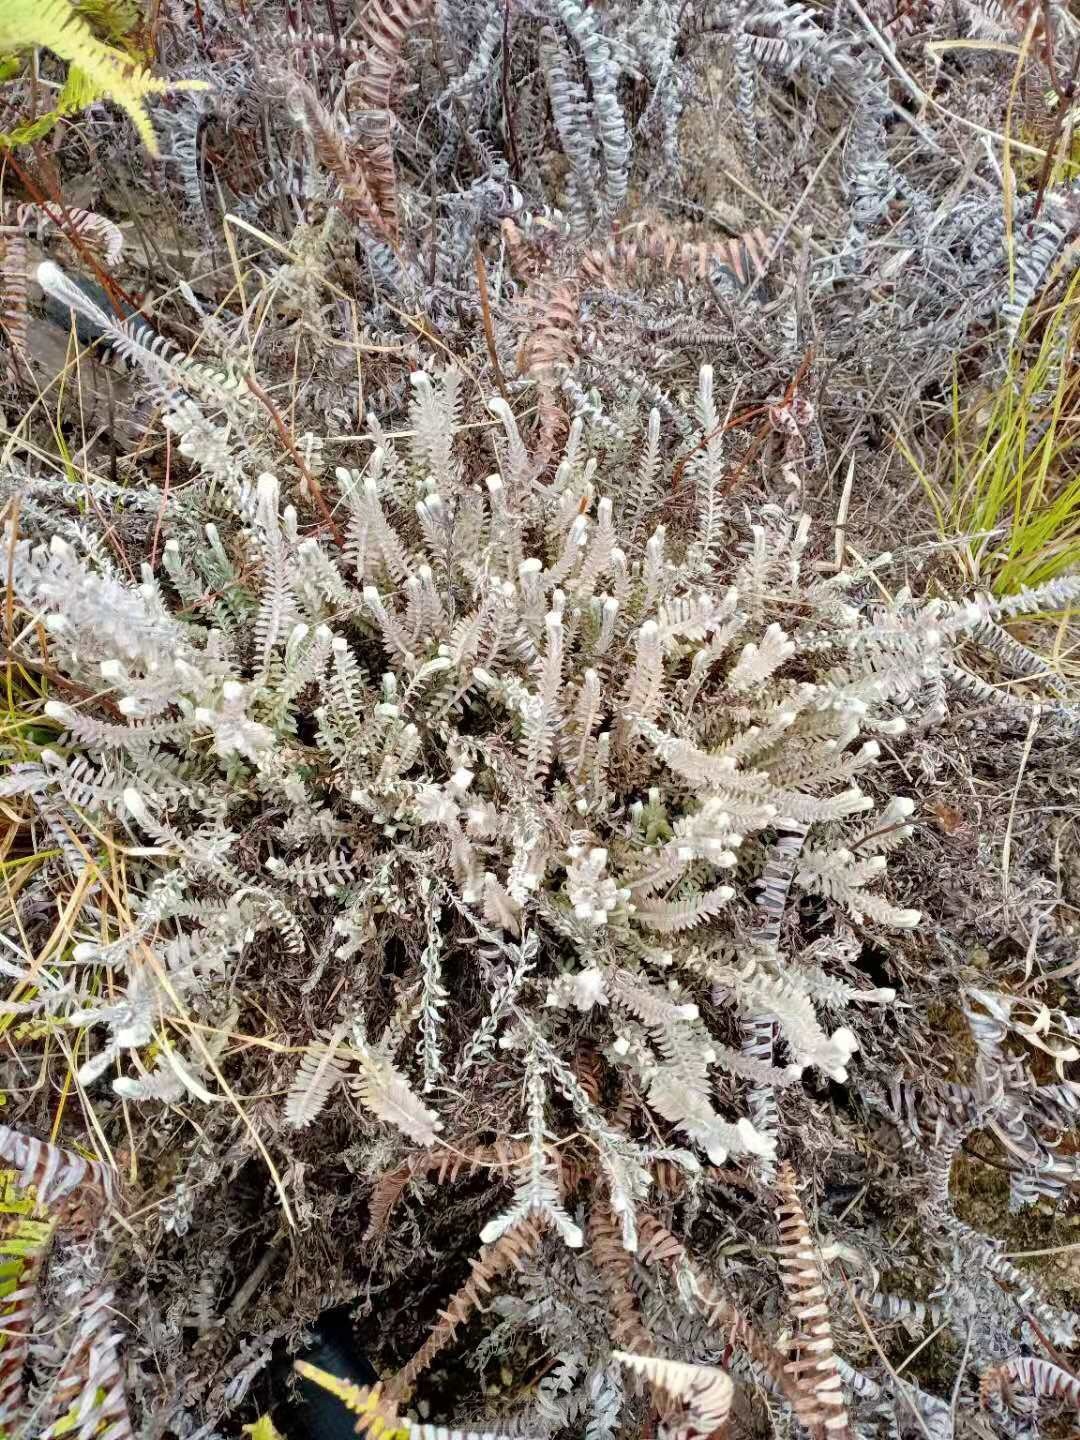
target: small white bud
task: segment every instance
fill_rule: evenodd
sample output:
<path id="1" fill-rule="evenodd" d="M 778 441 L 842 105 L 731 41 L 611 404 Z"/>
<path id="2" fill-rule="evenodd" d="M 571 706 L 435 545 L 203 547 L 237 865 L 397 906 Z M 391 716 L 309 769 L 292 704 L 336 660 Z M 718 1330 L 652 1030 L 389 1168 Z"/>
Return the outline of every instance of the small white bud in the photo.
<path id="1" fill-rule="evenodd" d="M 833 1045 L 849 1057 L 860 1049 L 859 1042 L 853 1032 L 848 1027 L 842 1026 L 832 1033 L 831 1040 Z"/>
<path id="2" fill-rule="evenodd" d="M 277 478 L 268 472 L 264 472 L 257 478 L 257 494 L 259 502 L 276 510 L 279 491 Z"/>
<path id="3" fill-rule="evenodd" d="M 152 822 L 148 808 L 137 790 L 132 787 L 126 787 L 123 792 L 123 803 L 129 815 L 138 822 L 149 828 Z"/>

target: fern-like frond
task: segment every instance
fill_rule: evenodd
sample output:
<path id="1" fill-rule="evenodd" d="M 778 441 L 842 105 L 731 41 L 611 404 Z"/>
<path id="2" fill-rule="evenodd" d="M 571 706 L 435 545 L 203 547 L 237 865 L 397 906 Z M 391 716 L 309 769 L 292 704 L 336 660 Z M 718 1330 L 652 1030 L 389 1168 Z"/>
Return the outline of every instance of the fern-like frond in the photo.
<path id="1" fill-rule="evenodd" d="M 643 1354 L 654 1349 L 654 1341 L 643 1319 L 633 1287 L 634 1257 L 624 1246 L 620 1227 L 610 1209 L 598 1201 L 590 1209 L 588 1225 L 589 1253 L 606 1289 L 611 1316 L 612 1336 L 619 1345 L 629 1345 Z"/>
<path id="2" fill-rule="evenodd" d="M 613 1358 L 645 1379 L 663 1396 L 683 1402 L 687 1410 L 682 1421 L 668 1421 L 660 1432 L 672 1440 L 689 1440 L 693 1436 L 712 1436 L 725 1425 L 730 1411 L 733 1394 L 732 1381 L 725 1371 L 715 1367 L 678 1362 L 653 1355 L 634 1354 L 614 1349 Z"/>
<path id="3" fill-rule="evenodd" d="M 359 1067 L 350 1080 L 354 1093 L 361 1104 L 379 1118 L 393 1125 L 417 1144 L 433 1145 L 443 1124 L 438 1116 L 417 1098 L 405 1077 L 401 1075 L 389 1060 L 355 1041 L 351 1049 L 359 1062 Z"/>
<path id="4" fill-rule="evenodd" d="M 1080 1412 L 1080 1379 L 1053 1363 L 1040 1357 L 1018 1355 L 1005 1362 L 986 1371 L 980 1379 L 980 1401 L 986 1407 L 996 1398 L 1009 1404 L 1016 1393 L 1022 1391 L 1034 1399 L 1061 1399 Z"/>
<path id="5" fill-rule="evenodd" d="M 169 82 L 153 76 L 128 56 L 101 41 L 67 0 L 6 0 L 0 12 L 0 52 L 43 46 L 81 71 L 90 90 L 108 98 L 126 111 L 150 154 L 158 155 L 158 145 L 145 105 L 146 98 L 176 90 L 198 90 L 207 88 L 205 82 L 194 80 Z"/>
<path id="6" fill-rule="evenodd" d="M 826 1294 L 819 1258 L 797 1191 L 795 1173 L 787 1160 L 778 1168 L 777 1185 L 780 1201 L 776 1216 L 780 1237 L 779 1257 L 781 1272 L 796 1327 L 795 1356 L 785 1368 L 793 1375 L 801 1401 L 797 1408 L 800 1420 L 813 1431 L 844 1440 L 850 1432 L 833 1345 Z"/>
<path id="7" fill-rule="evenodd" d="M 310 139 L 317 159 L 337 181 L 346 213 L 370 226 L 373 230 L 389 239 L 390 232 L 379 210 L 375 196 L 360 164 L 354 161 L 333 117 L 323 106 L 308 84 L 296 76 L 290 78 L 287 93 L 289 108 L 295 122 Z"/>
<path id="8" fill-rule="evenodd" d="M 15 232 L 0 236 L 0 323 L 9 345 L 8 372 L 11 383 L 26 377 L 22 372 L 28 362 L 27 341 L 27 278 L 28 258 L 25 237 Z"/>
<path id="9" fill-rule="evenodd" d="M 402 1404 L 410 1397 L 417 1378 L 429 1367 L 436 1356 L 452 1342 L 460 1326 L 464 1324 L 477 1306 L 490 1292 L 494 1280 L 511 1269 L 519 1269 L 540 1244 L 543 1233 L 537 1217 L 531 1216 L 519 1222 L 502 1234 L 493 1245 L 485 1246 L 471 1263 L 471 1275 L 450 1300 L 422 1346 L 394 1377 L 390 1389 L 397 1401 Z"/>
<path id="10" fill-rule="evenodd" d="M 38 1278 L 53 1234 L 55 1219 L 38 1207 L 30 1193 L 15 1185 L 12 1171 L 0 1172 L 0 1292 L 0 1421 L 9 1434 L 22 1419 L 26 1408 L 25 1379 Z"/>
<path id="11" fill-rule="evenodd" d="M 694 928 L 712 919 L 722 911 L 735 892 L 730 886 L 722 885 L 686 900 L 642 902 L 635 907 L 635 919 L 651 930 L 663 933 L 674 933 Z"/>
<path id="12" fill-rule="evenodd" d="M 24 1188 L 33 1189 L 38 1205 L 54 1208 L 79 1187 L 87 1187 L 99 1192 L 103 1198 L 108 1192 L 108 1176 L 103 1167 L 72 1152 L 0 1124 L 0 1159 L 15 1167 L 18 1173 L 18 1184 Z"/>
<path id="13" fill-rule="evenodd" d="M 43 1440 L 51 1440 L 64 1433 L 73 1409 L 79 1419 L 78 1440 L 133 1440 L 134 1436 L 127 1407 L 123 1375 L 117 1356 L 120 1334 L 111 1327 L 116 1314 L 116 1300 L 111 1290 L 96 1286 L 78 1299 L 78 1326 L 48 1394 L 48 1409 L 54 1419 L 43 1433 Z"/>
<path id="14" fill-rule="evenodd" d="M 285 1115 L 287 1123 L 294 1129 L 304 1129 L 316 1120 L 327 1104 L 332 1093 L 346 1075 L 346 1065 L 337 1055 L 342 1031 L 327 1044 L 312 1047 L 304 1054 L 286 1100 Z"/>
<path id="15" fill-rule="evenodd" d="M 395 1405 L 383 1392 L 381 1386 L 365 1387 L 343 1379 L 306 1361 L 298 1360 L 293 1367 L 300 1376 L 318 1385 L 339 1400 L 356 1418 L 355 1433 L 371 1440 L 511 1440 L 496 1432 L 483 1432 L 418 1422 L 400 1416 Z"/>

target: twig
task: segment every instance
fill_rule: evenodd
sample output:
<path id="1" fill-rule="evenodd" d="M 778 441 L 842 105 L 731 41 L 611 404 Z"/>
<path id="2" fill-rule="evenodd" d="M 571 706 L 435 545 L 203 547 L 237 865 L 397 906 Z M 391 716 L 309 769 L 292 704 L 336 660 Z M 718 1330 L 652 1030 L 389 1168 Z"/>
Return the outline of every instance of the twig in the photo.
<path id="1" fill-rule="evenodd" d="M 493 368 L 498 389 L 503 400 L 509 405 L 510 401 L 498 357 L 491 311 L 485 262 L 479 246 L 477 243 L 474 247 L 474 262 L 478 285 L 483 327 L 486 345 Z"/>
<path id="2" fill-rule="evenodd" d="M 843 569 L 848 514 L 853 487 L 855 468 L 855 460 L 853 455 L 850 460 L 845 483 L 842 491 L 834 525 L 834 560 L 837 573 Z"/>
<path id="3" fill-rule="evenodd" d="M 968 1140 L 961 1142 L 961 1147 L 964 1152 L 983 1163 L 1012 1175 L 1022 1173 L 1016 1168 L 994 1158 L 984 1155 L 972 1146 Z"/>
<path id="4" fill-rule="evenodd" d="M 881 54 L 896 77 L 919 104 L 930 106 L 941 114 L 978 134 L 989 137 L 1018 151 L 1043 159 L 1047 155 L 1045 149 L 1019 141 L 983 126 L 949 109 L 920 87 L 900 63 L 893 48 L 883 36 L 857 0 L 846 0 L 859 19 L 874 46 Z"/>
<path id="5" fill-rule="evenodd" d="M 1024 1311 L 1024 1317 L 1051 1359 L 1058 1367 L 1075 1379 L 1080 1378 L 1048 1338 L 1030 1312 Z"/>
<path id="6" fill-rule="evenodd" d="M 271 1266 L 287 1235 L 287 1227 L 282 1223 L 250 1274 L 237 1291 L 229 1305 L 224 1317 L 226 1323 L 240 1316 L 243 1312 Z"/>
<path id="7" fill-rule="evenodd" d="M 892 1379 L 897 1388 L 897 1392 L 910 1408 L 926 1440 L 934 1440 L 918 1407 L 907 1392 L 907 1384 L 901 1378 L 886 1356 L 872 1330 L 858 1301 L 848 1278 L 842 1267 L 838 1267 L 838 1272 L 844 1284 L 857 1317 L 866 1335 Z"/>
<path id="8" fill-rule="evenodd" d="M 1033 743 L 1038 727 L 1042 708 L 1037 703 L 1034 708 L 1022 752 L 1012 795 L 1002 849 L 1003 900 L 1007 908 L 1009 901 L 1012 833 L 1019 793 L 1030 755 Z"/>
<path id="9" fill-rule="evenodd" d="M 1038 1258 L 1052 1255 L 1080 1250 L 1080 1241 L 1075 1241 L 1052 1247 L 1014 1252 L 1006 1252 L 1002 1255 L 1003 1259 L 1012 1260 L 1022 1258 Z"/>
<path id="10" fill-rule="evenodd" d="M 838 147 L 846 132 L 842 128 L 837 133 L 821 160 L 816 167 L 789 215 L 782 225 L 755 278 L 755 284 L 760 284 L 794 227 L 794 222 L 809 197 L 814 191 L 819 178 Z"/>
<path id="11" fill-rule="evenodd" d="M 503 25 L 502 48 L 501 87 L 512 178 L 519 182 L 521 178 L 521 167 L 516 138 L 513 111 L 511 103 L 509 80 L 509 34 L 510 0 L 503 0 Z"/>
<path id="12" fill-rule="evenodd" d="M 950 1418 L 953 1429 L 955 1429 L 956 1411 L 959 1394 L 971 1347 L 973 1328 L 973 1322 L 969 1320 L 965 1341 L 964 1350 L 958 1370 L 951 1397 L 950 1406 Z"/>
<path id="13" fill-rule="evenodd" d="M 344 547 L 344 535 L 334 518 L 317 479 L 298 451 L 279 412 L 260 385 L 249 375 L 245 375 L 245 382 L 249 390 L 268 412 L 272 419 L 282 442 L 307 483 L 313 500 L 338 545 Z"/>
<path id="14" fill-rule="evenodd" d="M 948 1322 L 944 1321 L 922 1339 L 916 1346 L 904 1359 L 897 1368 L 897 1374 L 909 1366 L 920 1353 L 940 1334 L 947 1328 Z"/>

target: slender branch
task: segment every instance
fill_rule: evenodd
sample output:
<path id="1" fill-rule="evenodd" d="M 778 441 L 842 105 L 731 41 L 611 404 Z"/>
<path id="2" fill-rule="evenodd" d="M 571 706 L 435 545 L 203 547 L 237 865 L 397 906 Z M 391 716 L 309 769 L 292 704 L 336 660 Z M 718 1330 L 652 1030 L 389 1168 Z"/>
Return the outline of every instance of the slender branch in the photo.
<path id="1" fill-rule="evenodd" d="M 344 535 L 336 521 L 323 493 L 320 483 L 298 451 L 282 417 L 270 398 L 258 383 L 249 376 L 245 376 L 246 387 L 264 407 L 271 417 L 283 444 L 307 483 L 313 500 L 339 547 L 344 547 Z"/>

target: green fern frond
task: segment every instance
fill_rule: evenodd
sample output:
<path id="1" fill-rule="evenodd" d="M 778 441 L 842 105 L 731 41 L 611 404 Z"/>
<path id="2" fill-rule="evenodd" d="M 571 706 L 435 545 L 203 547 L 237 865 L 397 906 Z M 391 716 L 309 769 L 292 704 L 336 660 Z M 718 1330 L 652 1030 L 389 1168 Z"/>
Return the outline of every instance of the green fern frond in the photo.
<path id="1" fill-rule="evenodd" d="M 150 153 L 158 155 L 157 141 L 144 103 L 148 96 L 175 90 L 206 89 L 204 82 L 191 80 L 169 82 L 154 76 L 128 55 L 99 39 L 69 0 L 6 0 L 0 11 L 0 53 L 32 47 L 46 47 L 72 67 L 56 110 L 0 137 L 0 144 L 8 146 L 38 137 L 41 125 L 47 131 L 59 116 L 95 99 L 107 98 L 125 109 Z"/>
<path id="2" fill-rule="evenodd" d="M 366 1436 L 370 1440 L 409 1440 L 409 1428 L 398 1421 L 395 1411 L 383 1398 L 379 1384 L 369 1388 L 340 1378 L 308 1362 L 297 1360 L 294 1367 L 303 1378 L 313 1381 L 333 1395 L 357 1417 L 357 1433 Z"/>
<path id="3" fill-rule="evenodd" d="M 286 1440 L 277 1428 L 269 1414 L 263 1414 L 254 1422 L 241 1426 L 242 1432 L 253 1440 Z"/>
<path id="4" fill-rule="evenodd" d="M 37 1204 L 34 1190 L 19 1185 L 16 1172 L 3 1169 L 0 1173 L 0 1300 L 16 1289 L 27 1262 L 40 1258 L 49 1244 L 56 1221 Z M 0 1349 L 4 1338 L 0 1336 Z"/>

